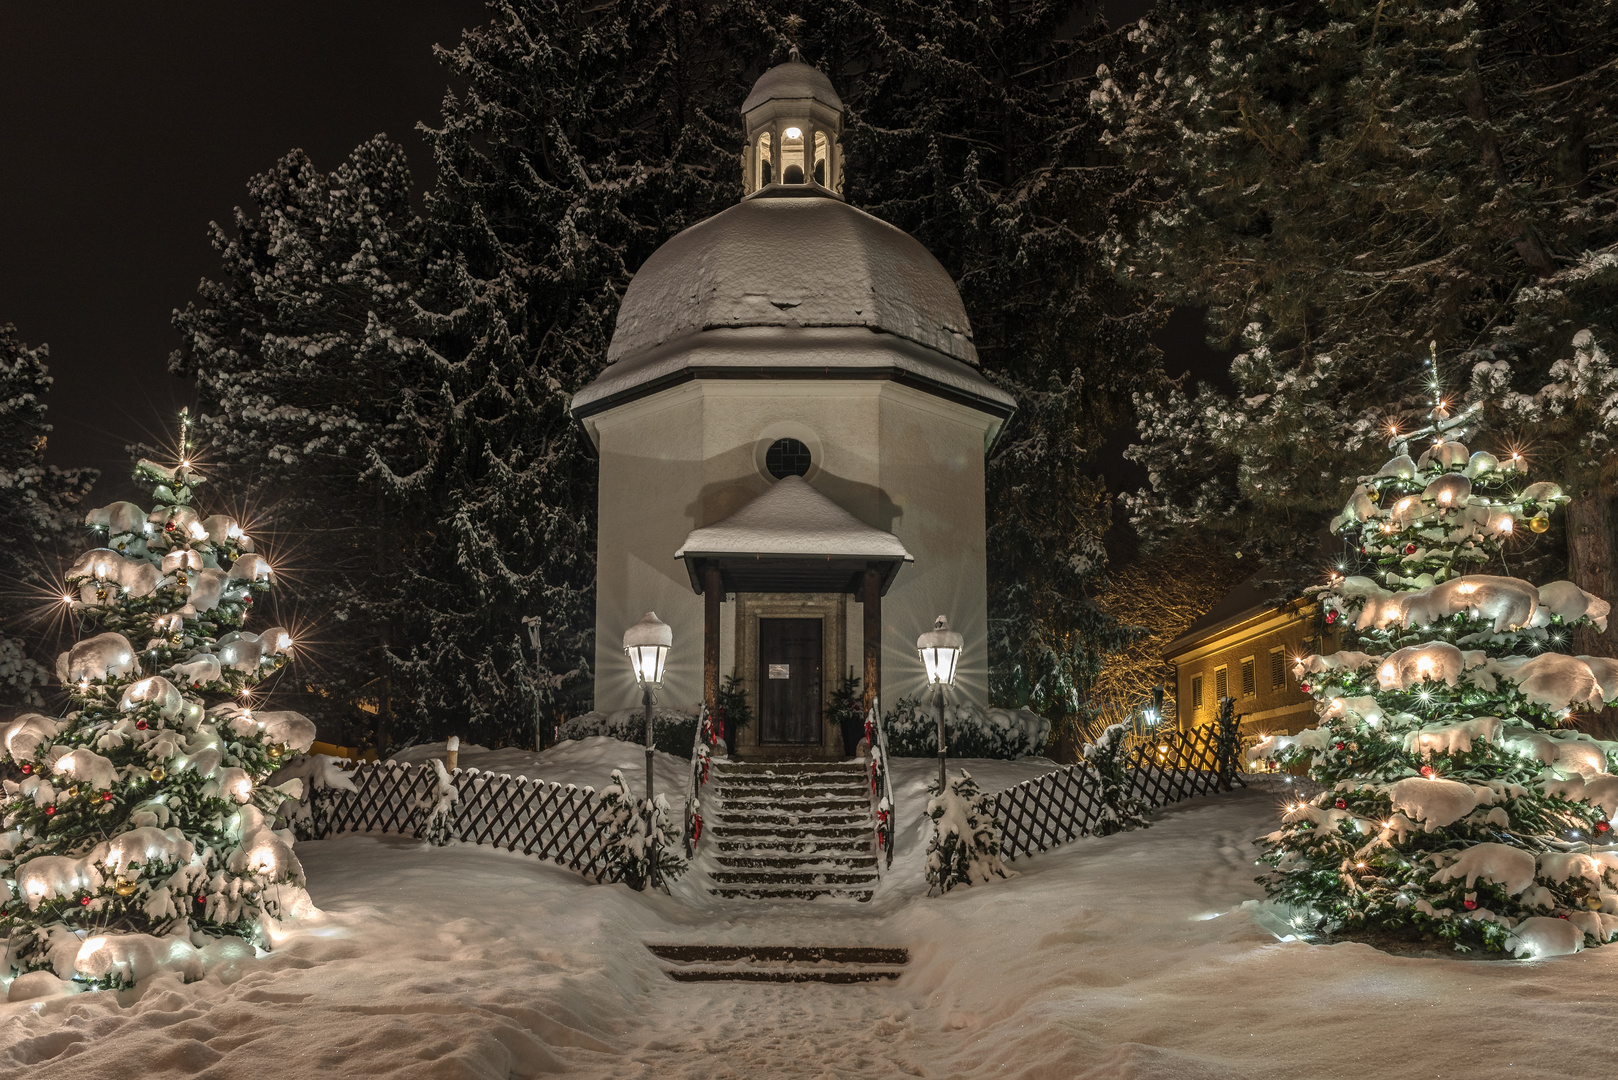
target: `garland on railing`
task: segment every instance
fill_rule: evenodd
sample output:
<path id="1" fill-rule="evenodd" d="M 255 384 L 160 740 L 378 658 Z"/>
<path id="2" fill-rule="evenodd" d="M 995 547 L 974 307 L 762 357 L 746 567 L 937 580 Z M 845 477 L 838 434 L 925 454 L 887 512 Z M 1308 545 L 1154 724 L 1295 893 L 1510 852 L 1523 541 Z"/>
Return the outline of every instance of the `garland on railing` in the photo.
<path id="1" fill-rule="evenodd" d="M 684 847 L 687 858 L 694 856 L 696 846 L 700 839 L 703 825 L 700 804 L 700 790 L 708 782 L 712 753 L 711 748 L 719 739 L 705 703 L 700 710 L 695 730 L 690 766 L 684 837 Z"/>
<path id="2" fill-rule="evenodd" d="M 873 705 L 865 721 L 865 738 L 868 746 L 871 795 L 874 805 L 875 832 L 879 848 L 884 854 L 884 865 L 891 868 L 894 851 L 894 822 L 895 802 L 888 763 L 887 741 L 878 704 L 873 698 Z"/>

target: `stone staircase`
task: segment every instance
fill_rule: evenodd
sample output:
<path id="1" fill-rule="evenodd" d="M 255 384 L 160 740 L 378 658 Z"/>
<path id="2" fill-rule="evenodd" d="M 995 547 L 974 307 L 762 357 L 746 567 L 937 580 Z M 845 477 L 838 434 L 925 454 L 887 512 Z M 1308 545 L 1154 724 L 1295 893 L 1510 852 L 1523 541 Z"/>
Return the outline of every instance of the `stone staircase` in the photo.
<path id="1" fill-rule="evenodd" d="M 868 901 L 874 893 L 878 879 L 868 784 L 863 763 L 785 762 L 713 762 L 705 798 L 705 844 L 711 844 L 711 892 L 720 897 L 770 900 L 830 898 Z"/>

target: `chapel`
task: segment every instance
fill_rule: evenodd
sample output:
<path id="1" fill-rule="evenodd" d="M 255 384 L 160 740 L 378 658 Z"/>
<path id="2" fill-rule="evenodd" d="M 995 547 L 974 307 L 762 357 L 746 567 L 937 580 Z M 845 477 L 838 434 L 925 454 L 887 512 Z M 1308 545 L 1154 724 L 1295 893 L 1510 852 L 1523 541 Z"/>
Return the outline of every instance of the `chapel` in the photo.
<path id="1" fill-rule="evenodd" d="M 914 641 L 941 614 L 965 637 L 955 691 L 963 700 L 988 705 L 984 461 L 1016 402 L 982 375 L 962 299 L 946 270 L 915 238 L 844 201 L 843 104 L 829 78 L 793 50 L 790 59 L 764 73 L 742 104 L 741 201 L 670 239 L 645 262 L 624 294 L 604 371 L 572 399 L 572 411 L 599 456 L 595 708 L 606 711 L 637 706 L 640 694 L 619 646 L 625 630 L 652 610 L 673 629 L 660 700 L 677 707 L 714 706 L 722 679 L 733 675 L 745 689 L 754 719 L 733 750 L 755 758 L 828 758 L 841 754 L 841 736 L 826 719 L 826 704 L 841 677 L 859 679 L 866 704 L 922 693 L 926 681 Z"/>

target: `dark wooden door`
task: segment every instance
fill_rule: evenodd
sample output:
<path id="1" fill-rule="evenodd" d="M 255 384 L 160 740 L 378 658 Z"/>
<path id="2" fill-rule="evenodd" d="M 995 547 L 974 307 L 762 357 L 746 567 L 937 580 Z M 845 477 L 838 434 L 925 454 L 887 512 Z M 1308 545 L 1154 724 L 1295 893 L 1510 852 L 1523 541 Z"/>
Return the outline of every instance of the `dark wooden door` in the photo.
<path id="1" fill-rule="evenodd" d="M 821 702 L 822 622 L 818 619 L 776 619 L 760 618 L 759 625 L 760 738 L 763 743 L 806 745 L 818 745 L 821 741 Z"/>

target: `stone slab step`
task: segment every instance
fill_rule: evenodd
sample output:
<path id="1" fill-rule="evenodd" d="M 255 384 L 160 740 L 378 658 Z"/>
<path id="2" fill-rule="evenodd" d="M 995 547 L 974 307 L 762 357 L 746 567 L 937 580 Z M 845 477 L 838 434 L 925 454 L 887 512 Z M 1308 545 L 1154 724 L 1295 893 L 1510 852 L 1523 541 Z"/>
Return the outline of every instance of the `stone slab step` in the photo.
<path id="1" fill-rule="evenodd" d="M 733 775 L 747 776 L 774 775 L 790 777 L 812 774 L 818 775 L 837 774 L 866 775 L 866 767 L 862 764 L 850 762 L 741 762 L 715 760 L 710 769 L 726 776 Z"/>
<path id="2" fill-rule="evenodd" d="M 728 969 L 675 968 L 664 971 L 673 981 L 690 982 L 736 982 L 786 984 L 820 983 L 825 984 L 863 984 L 897 980 L 903 973 L 897 970 L 885 969 L 760 969 L 750 968 Z"/>
<path id="3" fill-rule="evenodd" d="M 807 886 L 828 885 L 876 885 L 877 877 L 874 868 L 864 872 L 845 872 L 802 869 L 795 871 L 776 869 L 750 870 L 714 870 L 709 873 L 714 882 L 724 885 Z"/>
<path id="4" fill-rule="evenodd" d="M 874 894 L 874 888 L 864 889 L 851 886 L 835 886 L 817 887 L 794 886 L 774 888 L 755 885 L 721 885 L 710 890 L 714 896 L 730 899 L 776 900 L 815 900 L 823 897 L 832 899 L 868 902 Z"/>
<path id="5" fill-rule="evenodd" d="M 829 869 L 833 870 L 876 869 L 877 858 L 868 850 L 856 851 L 841 851 L 758 854 L 724 851 L 715 854 L 714 859 L 722 868 L 734 870 L 756 868 L 769 868 L 793 870 Z"/>
<path id="6" fill-rule="evenodd" d="M 764 839 L 799 840 L 852 840 L 873 835 L 868 823 L 863 826 L 844 826 L 840 824 L 823 824 L 805 823 L 790 827 L 772 826 L 740 826 L 736 824 L 715 824 L 714 835 L 723 846 L 725 840 Z"/>

